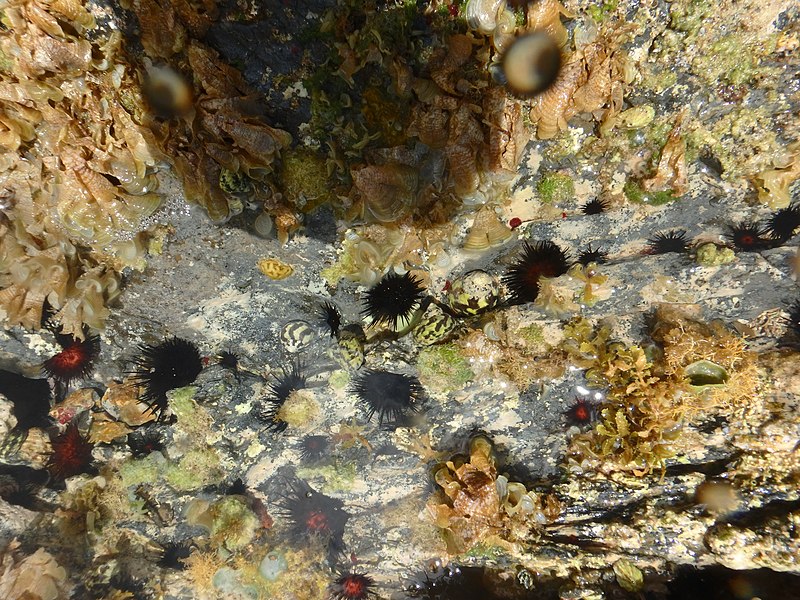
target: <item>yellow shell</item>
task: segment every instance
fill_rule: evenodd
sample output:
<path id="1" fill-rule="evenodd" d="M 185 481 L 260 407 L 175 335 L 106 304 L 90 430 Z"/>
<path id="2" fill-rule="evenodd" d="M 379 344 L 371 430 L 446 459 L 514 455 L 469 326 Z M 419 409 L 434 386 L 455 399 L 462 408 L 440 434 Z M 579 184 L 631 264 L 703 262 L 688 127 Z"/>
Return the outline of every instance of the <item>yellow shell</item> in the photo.
<path id="1" fill-rule="evenodd" d="M 294 271 L 293 267 L 276 259 L 270 259 L 261 259 L 258 263 L 259 270 L 265 275 L 274 280 L 281 280 L 290 276 Z"/>

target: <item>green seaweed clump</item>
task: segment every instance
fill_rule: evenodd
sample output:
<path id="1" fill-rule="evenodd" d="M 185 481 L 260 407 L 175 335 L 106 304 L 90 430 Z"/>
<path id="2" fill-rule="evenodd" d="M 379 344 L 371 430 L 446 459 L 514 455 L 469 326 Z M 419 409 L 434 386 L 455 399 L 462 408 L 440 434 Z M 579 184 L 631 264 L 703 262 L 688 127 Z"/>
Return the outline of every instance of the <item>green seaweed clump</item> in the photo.
<path id="1" fill-rule="evenodd" d="M 230 551 L 241 549 L 252 541 L 260 525 L 258 518 L 253 512 L 245 498 L 230 494 L 213 503 L 202 500 L 194 500 L 187 506 L 187 520 L 190 524 L 201 526 L 208 530 L 211 543 L 217 547 L 223 547 Z"/>
<path id="2" fill-rule="evenodd" d="M 287 199 L 296 207 L 304 212 L 310 212 L 330 199 L 331 194 L 325 159 L 308 149 L 292 149 L 285 152 L 282 158 L 282 167 L 280 179 L 282 189 Z"/>
<path id="3" fill-rule="evenodd" d="M 703 266 L 716 266 L 730 263 L 735 260 L 735 254 L 732 249 L 718 246 L 713 243 L 707 243 L 699 247 L 696 252 L 696 262 Z"/>
<path id="4" fill-rule="evenodd" d="M 426 386 L 438 391 L 445 392 L 459 389 L 473 380 L 475 375 L 471 369 L 468 360 L 454 344 L 450 343 L 425 348 L 420 351 L 417 364 L 420 381 Z"/>
<path id="5" fill-rule="evenodd" d="M 671 190 L 664 191 L 648 192 L 642 189 L 639 183 L 630 178 L 625 184 L 623 190 L 626 197 L 629 201 L 639 204 L 648 204 L 654 206 L 660 206 L 671 202 L 676 199 Z"/>
<path id="6" fill-rule="evenodd" d="M 561 204 L 573 198 L 575 194 L 574 182 L 568 175 L 561 173 L 546 173 L 539 181 L 537 185 L 537 191 L 543 203 L 551 204 Z"/>

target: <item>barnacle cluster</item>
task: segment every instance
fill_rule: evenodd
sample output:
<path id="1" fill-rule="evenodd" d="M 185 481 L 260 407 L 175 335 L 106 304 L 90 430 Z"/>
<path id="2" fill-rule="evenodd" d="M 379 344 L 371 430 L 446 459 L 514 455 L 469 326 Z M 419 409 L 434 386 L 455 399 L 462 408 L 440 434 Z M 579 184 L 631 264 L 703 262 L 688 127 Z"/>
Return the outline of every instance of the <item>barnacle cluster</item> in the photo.
<path id="1" fill-rule="evenodd" d="M 470 440 L 468 457 L 456 457 L 434 469 L 434 480 L 439 487 L 440 495 L 431 499 L 426 508 L 437 527 L 441 529 L 450 553 L 454 554 L 466 552 L 478 544 L 496 545 L 510 548 L 514 543 L 527 544 L 534 543 L 538 538 L 542 526 L 555 520 L 561 512 L 561 505 L 555 496 L 528 491 L 523 484 L 509 481 L 505 476 L 498 474 L 491 442 L 481 435 Z"/>

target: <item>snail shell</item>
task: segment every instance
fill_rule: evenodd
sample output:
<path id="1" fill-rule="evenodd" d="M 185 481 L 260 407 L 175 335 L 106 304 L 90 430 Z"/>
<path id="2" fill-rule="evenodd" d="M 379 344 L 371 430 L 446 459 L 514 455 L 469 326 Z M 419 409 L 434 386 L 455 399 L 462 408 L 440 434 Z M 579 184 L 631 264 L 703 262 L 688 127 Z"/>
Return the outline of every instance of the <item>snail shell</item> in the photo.
<path id="1" fill-rule="evenodd" d="M 285 350 L 290 353 L 298 353 L 304 350 L 310 346 L 314 339 L 315 335 L 314 331 L 310 324 L 302 320 L 293 320 L 286 323 L 281 331 L 280 338 Z"/>

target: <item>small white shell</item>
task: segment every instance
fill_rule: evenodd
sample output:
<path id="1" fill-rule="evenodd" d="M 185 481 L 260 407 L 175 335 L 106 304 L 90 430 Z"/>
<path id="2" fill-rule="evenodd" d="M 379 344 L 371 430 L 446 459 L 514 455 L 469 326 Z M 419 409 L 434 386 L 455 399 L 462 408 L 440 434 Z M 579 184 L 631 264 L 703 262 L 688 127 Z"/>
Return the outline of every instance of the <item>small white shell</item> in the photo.
<path id="1" fill-rule="evenodd" d="M 313 341 L 315 334 L 311 325 L 305 321 L 301 320 L 293 320 L 287 322 L 281 331 L 280 338 L 285 350 L 290 353 L 298 353 L 309 347 Z"/>
<path id="2" fill-rule="evenodd" d="M 498 10 L 501 5 L 505 5 L 505 0 L 468 0 L 465 11 L 467 23 L 469 28 L 485 35 L 491 34 L 496 29 Z"/>

